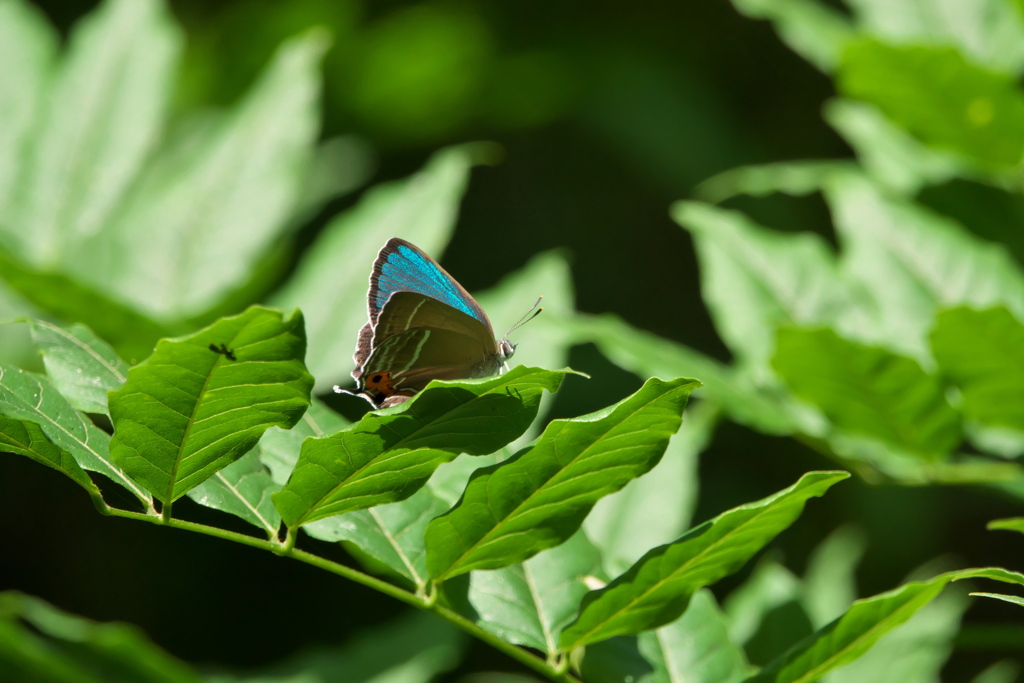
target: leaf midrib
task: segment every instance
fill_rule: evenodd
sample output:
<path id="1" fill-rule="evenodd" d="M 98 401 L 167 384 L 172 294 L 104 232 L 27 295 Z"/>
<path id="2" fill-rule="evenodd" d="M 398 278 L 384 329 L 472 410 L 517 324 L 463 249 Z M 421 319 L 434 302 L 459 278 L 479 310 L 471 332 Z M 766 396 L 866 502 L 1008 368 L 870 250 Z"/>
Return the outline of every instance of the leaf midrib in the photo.
<path id="1" fill-rule="evenodd" d="M 502 525 L 511 523 L 519 514 L 520 510 L 545 488 L 549 482 L 570 466 L 576 463 L 588 452 L 603 440 L 604 436 L 617 427 L 621 425 L 652 404 L 685 385 L 681 385 L 658 395 L 631 412 L 615 424 L 608 427 L 599 439 L 594 441 L 584 449 L 564 467 L 562 467 L 532 492 L 504 518 L 482 537 L 465 550 L 455 561 L 451 562 L 446 570 L 437 580 L 444 580 L 452 568 L 456 567 L 471 553 L 478 548 L 486 544 L 488 537 L 492 536 Z M 557 439 L 552 439 L 551 445 L 552 451 L 557 451 Z M 571 420 L 567 420 L 566 425 L 575 423 Z M 584 423 L 574 422 L 579 425 Z"/>

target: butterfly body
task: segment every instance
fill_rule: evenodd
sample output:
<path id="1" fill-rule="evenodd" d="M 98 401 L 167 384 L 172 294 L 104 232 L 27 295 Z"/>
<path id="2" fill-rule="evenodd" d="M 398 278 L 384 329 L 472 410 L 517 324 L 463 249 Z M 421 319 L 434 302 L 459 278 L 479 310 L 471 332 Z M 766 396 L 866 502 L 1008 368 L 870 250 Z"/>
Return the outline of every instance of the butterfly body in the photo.
<path id="1" fill-rule="evenodd" d="M 504 339 L 496 342 L 490 322 L 482 309 L 461 285 L 424 252 L 405 240 L 391 238 L 380 251 L 373 265 L 368 296 L 368 321 L 360 331 L 354 358 L 357 367 L 352 373 L 358 385 L 355 393 L 364 397 L 376 407 L 387 407 L 402 402 L 421 390 L 433 379 L 458 379 L 484 377 L 496 374 L 514 352 L 514 346 Z"/>

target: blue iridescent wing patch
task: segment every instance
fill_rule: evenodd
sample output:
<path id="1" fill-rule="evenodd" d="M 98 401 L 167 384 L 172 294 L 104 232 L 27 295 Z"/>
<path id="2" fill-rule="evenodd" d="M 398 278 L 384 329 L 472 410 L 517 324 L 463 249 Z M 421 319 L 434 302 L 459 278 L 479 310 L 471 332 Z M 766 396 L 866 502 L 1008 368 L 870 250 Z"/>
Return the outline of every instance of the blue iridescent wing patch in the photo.
<path id="1" fill-rule="evenodd" d="M 485 313 L 464 288 L 430 257 L 412 244 L 398 238 L 391 238 L 378 255 L 371 274 L 368 302 L 370 322 L 375 323 L 380 311 L 394 293 L 403 291 L 418 293 L 435 299 L 469 315 L 482 323 L 493 334 L 491 325 Z"/>

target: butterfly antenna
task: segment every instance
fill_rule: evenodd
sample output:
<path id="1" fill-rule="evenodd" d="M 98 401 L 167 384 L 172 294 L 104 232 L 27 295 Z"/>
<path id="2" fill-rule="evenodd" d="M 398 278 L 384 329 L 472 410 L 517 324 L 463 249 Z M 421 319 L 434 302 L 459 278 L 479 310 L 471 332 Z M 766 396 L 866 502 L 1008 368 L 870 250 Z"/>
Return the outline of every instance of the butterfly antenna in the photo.
<path id="1" fill-rule="evenodd" d="M 540 296 L 533 306 L 509 329 L 505 336 L 506 339 L 514 332 L 539 315 L 545 309 L 539 306 L 544 296 Z"/>

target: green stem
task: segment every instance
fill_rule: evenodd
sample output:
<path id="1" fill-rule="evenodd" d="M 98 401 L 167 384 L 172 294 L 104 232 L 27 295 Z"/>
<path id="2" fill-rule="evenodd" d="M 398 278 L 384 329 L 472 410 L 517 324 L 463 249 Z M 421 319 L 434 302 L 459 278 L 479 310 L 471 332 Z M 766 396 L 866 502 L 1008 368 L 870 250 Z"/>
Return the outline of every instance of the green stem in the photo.
<path id="1" fill-rule="evenodd" d="M 290 546 L 287 540 L 284 549 L 280 543 L 218 528 L 171 518 L 127 511 L 108 507 L 104 505 L 107 515 L 147 522 L 195 532 L 265 550 L 311 565 L 376 590 L 407 604 L 434 614 L 551 680 L 560 683 L 581 683 L 578 679 L 565 671 L 560 671 L 549 663 L 526 650 L 501 639 L 451 609 L 411 593 L 396 586 L 352 568 L 294 548 L 294 531 L 289 528 Z M 163 509 L 169 515 L 169 505 Z"/>

